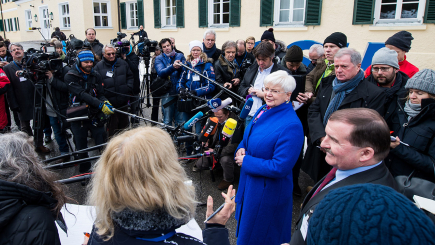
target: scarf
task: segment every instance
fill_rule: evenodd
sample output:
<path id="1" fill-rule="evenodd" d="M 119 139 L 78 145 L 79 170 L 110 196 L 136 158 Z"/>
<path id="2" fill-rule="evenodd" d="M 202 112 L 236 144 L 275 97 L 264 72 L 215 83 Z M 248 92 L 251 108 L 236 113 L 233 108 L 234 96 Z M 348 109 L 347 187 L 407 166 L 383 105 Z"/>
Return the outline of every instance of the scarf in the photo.
<path id="1" fill-rule="evenodd" d="M 192 68 L 194 68 L 200 61 L 204 61 L 200 58 L 202 57 L 199 57 L 191 61 Z"/>
<path id="2" fill-rule="evenodd" d="M 84 71 L 81 67 L 79 68 L 76 63 L 76 68 L 78 71 L 81 76 L 82 74 L 82 76 L 86 81 L 88 77 L 88 76 L 90 73 L 89 71 L 89 73 Z M 92 68 L 91 73 L 93 70 Z"/>
<path id="3" fill-rule="evenodd" d="M 166 55 L 169 57 L 174 57 L 176 53 L 174 49 L 168 54 Z"/>
<path id="4" fill-rule="evenodd" d="M 394 84 L 391 88 L 386 89 L 384 92 L 386 94 L 387 100 L 388 100 L 392 99 L 394 95 L 398 92 L 401 87 L 402 83 L 402 76 L 399 72 L 398 74 L 397 72 Z"/>
<path id="5" fill-rule="evenodd" d="M 214 44 L 211 49 L 207 49 L 204 44 L 203 42 L 203 52 L 205 52 L 206 53 L 208 58 L 212 58 L 213 55 L 216 51 L 216 45 Z"/>
<path id="6" fill-rule="evenodd" d="M 235 61 L 231 62 L 226 59 L 224 55 L 221 55 L 222 59 L 222 61 L 228 65 L 228 70 L 231 74 L 232 72 L 232 78 L 234 78 L 237 74 L 238 66 L 236 62 Z"/>
<path id="7" fill-rule="evenodd" d="M 333 91 L 335 94 L 334 98 L 332 98 L 325 113 L 324 119 L 323 120 L 323 124 L 325 128 L 331 114 L 337 110 L 346 96 L 348 94 L 355 89 L 364 78 L 364 73 L 361 69 L 357 75 L 347 82 L 343 83 L 339 82 L 337 78 L 334 79 L 333 84 Z"/>
<path id="8" fill-rule="evenodd" d="M 409 99 L 405 104 L 404 110 L 408 116 L 408 121 L 417 116 L 421 111 L 421 104 L 411 104 Z"/>

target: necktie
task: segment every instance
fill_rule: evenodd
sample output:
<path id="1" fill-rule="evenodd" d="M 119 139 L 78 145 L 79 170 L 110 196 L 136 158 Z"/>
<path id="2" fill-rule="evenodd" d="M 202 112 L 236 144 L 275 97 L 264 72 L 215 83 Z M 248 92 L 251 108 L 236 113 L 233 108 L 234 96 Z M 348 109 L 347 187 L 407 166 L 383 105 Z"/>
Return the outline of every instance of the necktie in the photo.
<path id="1" fill-rule="evenodd" d="M 326 176 L 322 183 L 321 184 L 317 189 L 313 195 L 312 195 L 311 199 L 326 186 L 329 182 L 335 178 L 335 173 L 336 175 L 337 168 L 333 168 Z"/>

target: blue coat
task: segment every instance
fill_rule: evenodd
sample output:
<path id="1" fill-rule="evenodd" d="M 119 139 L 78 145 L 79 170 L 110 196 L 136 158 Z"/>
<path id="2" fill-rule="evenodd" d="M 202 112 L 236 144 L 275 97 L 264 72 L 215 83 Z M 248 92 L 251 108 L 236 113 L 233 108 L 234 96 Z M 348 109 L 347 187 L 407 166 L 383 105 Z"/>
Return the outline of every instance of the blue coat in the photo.
<path id="1" fill-rule="evenodd" d="M 177 93 L 182 88 L 188 88 L 190 92 L 195 89 L 198 96 L 205 96 L 208 98 L 212 98 L 212 93 L 215 89 L 215 85 L 209 81 L 201 77 L 199 81 L 193 81 L 193 78 L 196 74 L 186 68 L 183 68 L 183 72 L 177 84 Z M 215 74 L 212 63 L 200 61 L 193 69 L 197 71 L 207 77 L 215 81 Z M 192 66 L 190 62 L 186 62 L 191 69 Z"/>
<path id="2" fill-rule="evenodd" d="M 304 140 L 302 125 L 290 103 L 283 103 L 277 107 L 270 109 L 259 118 L 255 124 L 251 122 L 244 133 L 244 137 L 238 148 L 245 148 L 246 152 L 241 169 L 239 185 L 236 196 L 237 207 L 235 216 L 237 220 L 237 227 L 236 236 L 238 237 L 237 244 L 279 244 L 290 241 L 292 220 L 292 196 L 293 186 L 292 169 L 298 159 Z M 265 107 L 265 104 L 257 112 L 254 117 Z"/>
<path id="3" fill-rule="evenodd" d="M 186 59 L 185 59 L 184 55 L 180 53 L 175 53 L 177 54 L 173 57 L 175 58 L 170 58 L 163 53 L 155 58 L 155 68 L 157 73 L 159 77 L 163 78 L 167 78 L 169 76 L 172 83 L 172 86 L 170 91 L 169 92 L 170 95 L 176 94 L 176 85 L 179 79 L 182 72 L 182 68 L 176 69 L 172 66 L 175 60 L 179 60 L 183 63 L 184 63 Z"/>

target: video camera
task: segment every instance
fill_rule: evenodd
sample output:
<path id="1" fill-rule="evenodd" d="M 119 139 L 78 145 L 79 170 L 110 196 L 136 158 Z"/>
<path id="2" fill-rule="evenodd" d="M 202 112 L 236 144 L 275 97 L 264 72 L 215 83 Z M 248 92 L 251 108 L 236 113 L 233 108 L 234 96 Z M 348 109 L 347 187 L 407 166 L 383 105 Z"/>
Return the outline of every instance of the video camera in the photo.
<path id="1" fill-rule="evenodd" d="M 62 70 L 63 66 L 62 61 L 59 57 L 59 54 L 55 50 L 54 46 L 45 46 L 47 52 L 43 52 L 43 51 L 30 48 L 24 53 L 23 62 L 23 66 L 26 70 L 20 75 L 25 75 L 26 73 L 29 75 L 34 75 L 34 79 L 38 80 L 45 77 L 45 73 L 48 71 L 55 71 Z"/>
<path id="2" fill-rule="evenodd" d="M 65 64 L 66 62 L 68 66 L 70 66 L 74 64 L 77 58 L 77 51 L 81 49 L 85 46 L 85 42 L 76 38 L 75 37 L 72 33 L 69 37 L 69 41 L 66 42 L 66 57 L 64 60 Z"/>
<path id="3" fill-rule="evenodd" d="M 155 52 L 158 42 L 154 40 L 151 40 L 145 37 L 143 38 L 142 38 L 138 45 L 138 55 L 143 57 L 145 58 L 149 58 L 151 52 Z"/>

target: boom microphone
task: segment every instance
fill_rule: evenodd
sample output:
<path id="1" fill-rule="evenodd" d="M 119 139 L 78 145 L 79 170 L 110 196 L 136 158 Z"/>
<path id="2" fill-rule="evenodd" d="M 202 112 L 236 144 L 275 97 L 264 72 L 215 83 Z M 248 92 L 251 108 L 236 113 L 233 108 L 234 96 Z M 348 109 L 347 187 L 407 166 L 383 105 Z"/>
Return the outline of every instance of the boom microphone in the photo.
<path id="1" fill-rule="evenodd" d="M 214 109 L 211 110 L 214 112 L 216 112 L 227 106 L 232 103 L 232 99 L 230 98 L 225 99 L 224 101 L 222 101 L 221 105 Z"/>
<path id="2" fill-rule="evenodd" d="M 186 130 L 190 130 L 197 121 L 198 123 L 199 117 L 200 119 L 203 115 L 203 111 L 202 113 L 201 111 L 196 114 L 188 121 L 184 124 L 184 129 Z"/>
<path id="3" fill-rule="evenodd" d="M 243 120 L 247 118 L 246 117 L 250 114 L 249 113 L 251 110 L 253 103 L 254 102 L 252 98 L 249 98 L 244 105 L 244 106 L 239 116 L 239 118 Z"/>
<path id="4" fill-rule="evenodd" d="M 210 117 L 203 129 L 202 128 L 201 134 L 199 140 L 202 142 L 207 142 L 208 138 L 213 135 L 214 135 L 217 129 L 218 119 L 215 117 Z"/>

